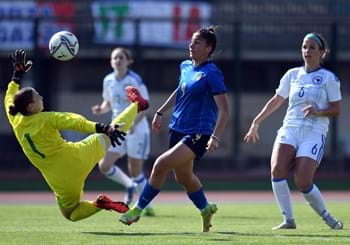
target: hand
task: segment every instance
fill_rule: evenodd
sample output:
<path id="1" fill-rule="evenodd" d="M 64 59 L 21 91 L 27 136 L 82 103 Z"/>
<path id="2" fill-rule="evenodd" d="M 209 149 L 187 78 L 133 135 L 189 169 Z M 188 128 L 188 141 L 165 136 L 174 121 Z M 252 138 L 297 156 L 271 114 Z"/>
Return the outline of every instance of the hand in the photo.
<path id="1" fill-rule="evenodd" d="M 216 150 L 217 148 L 218 150 L 219 145 L 219 141 L 211 137 L 208 142 L 207 145 L 206 150 L 210 152 L 212 152 Z"/>
<path id="2" fill-rule="evenodd" d="M 161 129 L 162 121 L 162 116 L 161 116 L 156 113 L 155 114 L 152 121 L 152 129 L 155 133 L 159 133 L 160 129 Z"/>
<path id="3" fill-rule="evenodd" d="M 14 53 L 10 54 L 9 57 L 12 63 L 14 69 L 11 81 L 12 80 L 18 83 L 20 82 L 24 74 L 30 70 L 33 64 L 31 60 L 26 60 L 26 53 L 25 51 L 21 49 L 17 49 Z"/>
<path id="4" fill-rule="evenodd" d="M 253 123 L 250 128 L 246 135 L 244 137 L 244 142 L 249 143 L 251 142 L 256 143 L 259 139 L 258 128 L 259 130 L 259 124 L 257 124 Z"/>
<path id="5" fill-rule="evenodd" d="M 302 111 L 304 112 L 304 116 L 306 117 L 317 116 L 317 114 L 318 110 L 316 106 L 312 105 L 306 105 L 308 106 L 304 107 Z"/>
<path id="6" fill-rule="evenodd" d="M 99 105 L 93 105 L 91 109 L 93 114 L 96 115 L 100 115 L 101 113 L 101 106 Z"/>
<path id="7" fill-rule="evenodd" d="M 116 147 L 116 143 L 118 145 L 121 145 L 121 141 L 125 140 L 125 137 L 126 133 L 119 130 L 118 129 L 119 125 L 106 124 L 102 123 L 97 123 L 96 126 L 96 132 L 99 133 L 103 133 L 107 135 L 110 139 L 112 147 Z"/>

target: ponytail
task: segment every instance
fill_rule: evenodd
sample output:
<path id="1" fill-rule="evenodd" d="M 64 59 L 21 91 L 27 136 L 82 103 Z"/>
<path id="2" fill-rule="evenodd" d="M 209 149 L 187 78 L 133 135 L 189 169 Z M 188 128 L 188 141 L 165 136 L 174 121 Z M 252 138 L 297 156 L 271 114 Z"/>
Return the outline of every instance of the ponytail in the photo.
<path id="1" fill-rule="evenodd" d="M 15 116 L 18 112 L 17 108 L 15 106 L 11 105 L 10 107 L 9 105 L 9 114 L 13 116 Z"/>

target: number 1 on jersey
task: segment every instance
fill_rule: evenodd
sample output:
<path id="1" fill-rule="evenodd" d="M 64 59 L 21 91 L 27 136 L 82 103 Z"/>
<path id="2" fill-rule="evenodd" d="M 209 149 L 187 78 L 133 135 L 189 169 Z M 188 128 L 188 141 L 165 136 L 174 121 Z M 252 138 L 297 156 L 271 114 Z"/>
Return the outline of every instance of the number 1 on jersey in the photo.
<path id="1" fill-rule="evenodd" d="M 42 158 L 45 158 L 45 155 L 39 151 L 37 149 L 34 143 L 31 138 L 29 133 L 25 133 L 24 136 L 27 140 L 32 150 Z"/>

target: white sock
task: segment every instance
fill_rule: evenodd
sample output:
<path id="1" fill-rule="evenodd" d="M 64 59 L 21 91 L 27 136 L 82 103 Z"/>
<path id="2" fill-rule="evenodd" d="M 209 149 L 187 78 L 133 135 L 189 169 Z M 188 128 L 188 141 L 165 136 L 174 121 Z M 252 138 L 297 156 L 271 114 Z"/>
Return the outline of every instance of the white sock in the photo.
<path id="1" fill-rule="evenodd" d="M 326 208 L 321 194 L 317 186 L 315 185 L 313 185 L 312 190 L 307 193 L 303 193 L 303 195 L 308 204 L 313 208 L 313 210 L 323 218 L 327 216 L 328 214 L 328 212 Z"/>
<path id="2" fill-rule="evenodd" d="M 120 168 L 114 165 L 113 165 L 105 175 L 107 178 L 113 181 L 121 184 L 124 185 L 125 188 L 128 188 L 133 186 L 133 182 L 131 178 L 124 173 Z"/>
<path id="3" fill-rule="evenodd" d="M 143 173 L 140 174 L 136 177 L 134 177 L 132 178 L 134 182 L 135 183 L 137 184 L 136 189 L 136 190 L 139 196 L 141 194 L 143 189 L 147 182 L 147 178 L 145 177 Z M 152 205 L 150 204 L 148 204 L 147 207 L 152 207 Z"/>
<path id="4" fill-rule="evenodd" d="M 294 219 L 291 201 L 290 192 L 288 184 L 286 179 L 276 181 L 272 180 L 272 187 L 274 195 L 282 214 L 285 221 Z"/>
<path id="5" fill-rule="evenodd" d="M 141 174 L 140 174 L 136 177 L 132 177 L 132 180 L 137 184 L 136 189 L 137 193 L 140 195 L 147 181 L 147 180 L 142 172 Z"/>

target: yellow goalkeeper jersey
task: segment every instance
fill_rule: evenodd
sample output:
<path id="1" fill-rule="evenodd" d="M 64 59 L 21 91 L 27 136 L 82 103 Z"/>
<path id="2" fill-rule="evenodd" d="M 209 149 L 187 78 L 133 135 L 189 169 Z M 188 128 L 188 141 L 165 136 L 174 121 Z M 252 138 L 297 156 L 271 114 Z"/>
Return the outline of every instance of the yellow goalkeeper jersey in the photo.
<path id="1" fill-rule="evenodd" d="M 88 120 L 79 114 L 59 112 L 41 112 L 26 116 L 19 113 L 13 116 L 9 113 L 9 106 L 13 105 L 14 95 L 19 89 L 19 85 L 11 80 L 8 86 L 4 100 L 6 113 L 15 135 L 25 154 L 33 165 L 38 168 L 53 191 L 58 195 L 79 191 L 83 186 L 85 179 L 99 159 L 103 157 L 105 150 L 100 143 L 92 142 L 96 145 L 87 150 L 83 147 L 88 143 L 88 140 L 79 142 L 68 142 L 61 137 L 60 130 L 75 130 L 84 133 L 94 133 L 96 123 Z"/>

